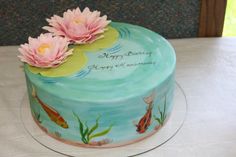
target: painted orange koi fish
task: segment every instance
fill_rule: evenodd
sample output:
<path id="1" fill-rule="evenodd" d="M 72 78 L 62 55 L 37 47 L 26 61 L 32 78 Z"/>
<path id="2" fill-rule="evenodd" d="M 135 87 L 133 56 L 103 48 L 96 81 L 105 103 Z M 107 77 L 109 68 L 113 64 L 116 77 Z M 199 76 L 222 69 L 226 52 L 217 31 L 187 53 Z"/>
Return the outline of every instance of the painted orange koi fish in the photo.
<path id="1" fill-rule="evenodd" d="M 151 123 L 152 114 L 153 102 L 155 93 L 153 91 L 152 94 L 149 96 L 144 98 L 144 101 L 148 106 L 147 110 L 145 114 L 140 120 L 138 124 L 135 126 L 137 127 L 136 131 L 139 133 L 143 133 L 147 130 Z"/>
<path id="2" fill-rule="evenodd" d="M 40 100 L 36 93 L 35 89 L 34 88 L 33 86 L 32 88 L 32 95 L 38 102 L 42 107 L 52 121 L 61 127 L 66 129 L 67 127 L 68 129 L 68 125 L 67 123 L 56 110 L 46 104 Z"/>

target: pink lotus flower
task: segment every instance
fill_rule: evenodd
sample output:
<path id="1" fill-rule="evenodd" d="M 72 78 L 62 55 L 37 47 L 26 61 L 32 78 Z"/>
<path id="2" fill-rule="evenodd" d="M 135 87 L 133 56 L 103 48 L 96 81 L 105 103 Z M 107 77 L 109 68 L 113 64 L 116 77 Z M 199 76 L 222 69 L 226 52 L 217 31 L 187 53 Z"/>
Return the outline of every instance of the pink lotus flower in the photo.
<path id="1" fill-rule="evenodd" d="M 62 36 L 66 38 L 71 42 L 79 44 L 91 43 L 96 40 L 103 37 L 102 33 L 105 31 L 105 27 L 112 21 L 107 20 L 107 16 L 105 15 L 101 17 L 100 18 L 100 13 L 99 11 L 95 11 L 91 12 L 87 6 L 81 13 L 81 11 L 78 6 L 78 8 L 64 12 L 63 17 L 62 17 L 55 15 L 49 19 L 46 20 L 48 21 L 50 26 L 46 26 L 42 28 L 46 30 L 47 30 L 55 35 Z"/>
<path id="2" fill-rule="evenodd" d="M 68 47 L 69 43 L 65 38 L 59 37 L 58 36 L 54 37 L 49 33 L 45 34 L 41 34 L 38 38 L 33 38 L 29 37 L 28 42 L 30 43 L 26 43 L 22 45 L 21 46 L 18 50 L 20 51 L 21 55 L 18 56 L 22 62 L 26 62 L 30 65 L 37 67 L 46 68 L 55 67 L 59 65 L 64 62 L 67 56 L 71 55 L 73 50 L 72 49 L 68 50 Z"/>

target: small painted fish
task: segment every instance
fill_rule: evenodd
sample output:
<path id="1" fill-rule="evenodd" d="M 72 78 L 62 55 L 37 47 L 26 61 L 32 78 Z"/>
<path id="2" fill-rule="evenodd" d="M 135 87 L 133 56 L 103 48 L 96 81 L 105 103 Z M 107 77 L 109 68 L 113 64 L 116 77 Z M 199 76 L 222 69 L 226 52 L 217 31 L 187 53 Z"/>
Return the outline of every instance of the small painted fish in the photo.
<path id="1" fill-rule="evenodd" d="M 40 100 L 36 93 L 35 89 L 34 88 L 33 86 L 32 89 L 32 95 L 38 102 L 42 107 L 52 121 L 61 127 L 66 129 L 67 128 L 69 127 L 67 123 L 56 110 L 46 104 Z"/>
<path id="2" fill-rule="evenodd" d="M 152 114 L 153 102 L 155 93 L 153 91 L 152 94 L 149 96 L 144 98 L 144 101 L 148 106 L 147 110 L 145 114 L 140 120 L 138 124 L 135 126 L 137 127 L 136 131 L 139 133 L 143 133 L 147 130 L 151 123 Z"/>

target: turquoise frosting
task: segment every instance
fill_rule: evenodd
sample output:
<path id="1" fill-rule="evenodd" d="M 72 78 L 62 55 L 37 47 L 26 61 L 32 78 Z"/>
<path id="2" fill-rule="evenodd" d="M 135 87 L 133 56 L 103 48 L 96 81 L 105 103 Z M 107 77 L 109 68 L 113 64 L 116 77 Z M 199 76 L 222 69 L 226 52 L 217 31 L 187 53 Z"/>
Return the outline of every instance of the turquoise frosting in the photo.
<path id="1" fill-rule="evenodd" d="M 101 132 L 112 125 L 111 130 L 105 135 L 100 137 L 96 137 L 96 140 L 108 139 L 112 140 L 111 144 L 131 141 L 143 137 L 149 134 L 154 130 L 156 126 L 160 125 L 152 115 L 158 116 L 160 110 L 165 110 L 165 116 L 169 115 L 171 111 L 173 103 L 174 83 L 174 76 L 176 60 L 174 51 L 171 45 L 162 37 L 156 33 L 142 27 L 129 24 L 112 22 L 111 26 L 119 32 L 119 39 L 110 47 L 94 52 L 86 52 L 86 56 L 88 57 L 88 61 L 84 68 L 70 76 L 60 77 L 55 77 L 51 78 L 31 73 L 25 65 L 25 70 L 32 113 L 40 114 L 40 125 L 48 130 L 48 133 L 54 134 L 59 132 L 60 138 L 81 143 L 81 135 L 79 134 L 80 126 L 73 114 L 76 113 L 82 121 L 86 122 L 86 126 L 91 126 L 95 123 L 98 116 L 102 116 L 99 120 L 99 126 L 96 131 Z M 37 92 L 38 97 L 46 104 L 54 109 L 67 121 L 69 128 L 67 129 L 60 127 L 50 120 L 49 116 L 31 94 L 32 92 L 32 86 Z M 149 96 L 154 92 L 155 94 L 152 111 L 151 124 L 145 133 L 141 134 L 136 131 L 136 126 L 148 110 L 148 105 L 144 102 L 144 98 Z"/>
<path id="2" fill-rule="evenodd" d="M 34 84 L 46 91 L 67 99 L 90 101 L 94 100 L 95 102 L 102 101 L 112 101 L 140 95 L 138 91 L 146 92 L 158 85 L 173 73 L 175 66 L 175 57 L 174 50 L 166 40 L 159 35 L 147 29 L 137 26 L 121 23 L 112 23 L 112 27 L 116 28 L 120 34 L 119 40 L 111 47 L 101 50 L 97 53 L 91 52 L 87 52 L 87 54 L 89 61 L 85 67 L 80 71 L 72 76 L 67 77 L 51 78 L 33 74 L 26 69 L 27 74 L 31 81 L 33 79 Z M 124 56 L 131 51 L 133 53 L 138 53 L 142 55 Z M 132 66 L 132 64 L 139 64 L 137 63 L 145 63 L 141 66 Z M 102 58 L 103 54 L 109 55 L 107 57 L 114 57 L 112 58 Z M 92 65 L 97 65 L 101 68 L 97 70 Z M 141 54 L 141 52 L 146 53 L 151 52 L 151 58 L 148 54 Z M 123 59 L 120 58 L 119 55 L 123 55 Z M 102 71 L 102 66 L 111 66 L 109 67 L 104 67 Z M 116 90 L 112 92 L 108 92 L 112 89 Z M 63 91 L 64 95 L 61 95 L 61 91 Z M 109 68 L 113 66 L 113 70 Z M 70 91 L 74 89 L 74 93 Z M 153 64 L 147 64 L 149 63 L 155 63 Z"/>

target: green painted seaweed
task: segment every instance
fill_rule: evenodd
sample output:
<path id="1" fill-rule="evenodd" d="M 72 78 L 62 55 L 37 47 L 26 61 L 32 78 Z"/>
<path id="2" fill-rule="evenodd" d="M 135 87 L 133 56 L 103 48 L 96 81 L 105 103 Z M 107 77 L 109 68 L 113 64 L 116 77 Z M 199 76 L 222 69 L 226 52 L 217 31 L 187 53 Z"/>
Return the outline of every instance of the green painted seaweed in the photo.
<path id="1" fill-rule="evenodd" d="M 89 144 L 92 139 L 98 137 L 103 136 L 109 133 L 112 127 L 112 125 L 111 125 L 106 129 L 102 131 L 95 133 L 94 133 L 99 127 L 99 120 L 101 117 L 102 116 L 98 116 L 95 123 L 92 127 L 89 127 L 87 124 L 87 122 L 83 123 L 79 117 L 80 116 L 77 116 L 73 111 L 73 113 L 77 120 L 79 124 L 79 129 L 81 137 L 82 142 L 85 144 Z"/>
<path id="2" fill-rule="evenodd" d="M 167 116 L 166 115 L 166 97 L 165 95 L 164 109 L 162 112 L 160 108 L 158 105 L 158 109 L 160 117 L 156 117 L 154 114 L 154 119 L 157 120 L 160 125 L 163 126 L 163 125 L 165 121 Z"/>
<path id="3" fill-rule="evenodd" d="M 56 137 L 62 138 L 61 137 L 61 133 L 57 131 L 54 132 L 54 133 Z"/>
<path id="4" fill-rule="evenodd" d="M 36 112 L 32 110 L 33 114 L 33 115 L 38 122 L 41 123 L 43 122 L 40 120 L 41 115 L 40 117 L 40 110 L 39 113 L 36 113 Z"/>

